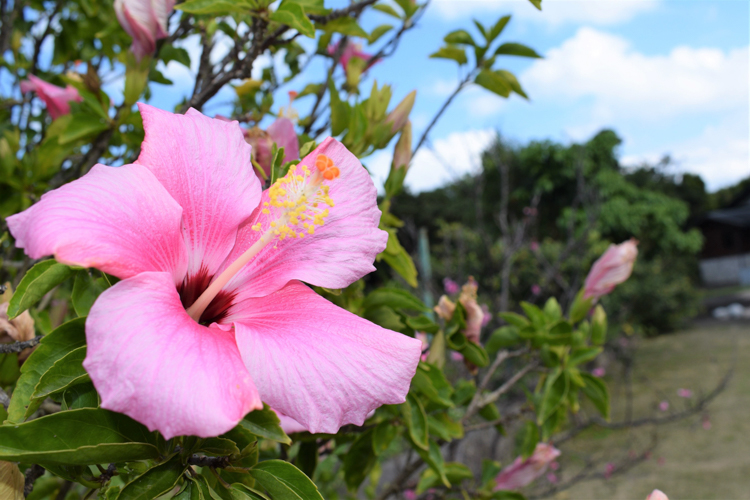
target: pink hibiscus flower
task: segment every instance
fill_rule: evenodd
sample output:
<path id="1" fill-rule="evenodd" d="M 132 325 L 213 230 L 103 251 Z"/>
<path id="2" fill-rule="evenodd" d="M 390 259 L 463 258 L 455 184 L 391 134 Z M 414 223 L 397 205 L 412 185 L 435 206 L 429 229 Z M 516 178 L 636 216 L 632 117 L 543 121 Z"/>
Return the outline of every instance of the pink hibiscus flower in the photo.
<path id="1" fill-rule="evenodd" d="M 328 138 L 285 177 L 263 192 L 250 164 L 251 151 L 237 123 L 210 119 L 191 109 L 184 117 L 140 104 L 146 136 L 137 163 L 116 168 L 98 165 L 81 178 L 47 194 L 29 209 L 6 220 L 18 246 L 34 259 L 53 254 L 59 262 L 97 268 L 122 280 L 101 294 L 86 319 L 87 355 L 84 365 L 102 399 L 102 408 L 124 413 L 169 438 L 178 435 L 216 436 L 230 429 L 251 410 L 261 408 L 261 400 L 313 432 L 335 433 L 345 423 L 362 424 L 369 412 L 383 404 L 403 403 L 421 354 L 421 341 L 379 327 L 326 301 L 301 282 L 329 288 L 343 288 L 373 270 L 373 259 L 386 246 L 387 234 L 377 228 L 380 217 L 373 182 L 358 160 L 338 141 Z"/>
<path id="2" fill-rule="evenodd" d="M 177 0 L 115 0 L 114 5 L 116 15 L 122 27 L 133 39 L 131 49 L 138 61 L 145 55 L 153 54 L 156 49 L 156 40 L 168 37 L 168 20 Z"/>
<path id="3" fill-rule="evenodd" d="M 595 301 L 613 291 L 616 286 L 627 280 L 632 271 L 635 260 L 638 254 L 637 245 L 638 241 L 633 238 L 618 245 L 610 245 L 606 252 L 594 263 L 585 281 L 584 299 L 592 297 Z"/>
<path id="4" fill-rule="evenodd" d="M 496 479 L 495 491 L 502 490 L 515 490 L 523 487 L 531 483 L 541 476 L 545 474 L 550 464 L 562 453 L 552 445 L 545 443 L 538 443 L 532 455 L 525 460 L 521 457 L 517 457 L 513 463 L 502 470 Z"/>
<path id="5" fill-rule="evenodd" d="M 82 98 L 76 88 L 70 85 L 63 88 L 49 83 L 35 76 L 30 74 L 27 80 L 21 82 L 20 85 L 21 92 L 36 92 L 39 98 L 45 103 L 48 112 L 53 120 L 59 117 L 70 113 L 70 101 L 81 102 Z"/>

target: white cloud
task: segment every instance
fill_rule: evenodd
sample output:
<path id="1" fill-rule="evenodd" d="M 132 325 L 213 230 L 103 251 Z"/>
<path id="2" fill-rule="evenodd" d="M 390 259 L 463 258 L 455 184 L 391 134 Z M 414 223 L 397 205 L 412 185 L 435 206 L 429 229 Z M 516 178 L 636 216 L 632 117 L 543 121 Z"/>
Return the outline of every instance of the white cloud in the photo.
<path id="1" fill-rule="evenodd" d="M 569 102 L 573 99 L 586 99 L 590 103 L 591 129 L 617 118 L 629 117 L 647 120 L 669 118 L 690 113 L 723 111 L 748 106 L 748 58 L 750 54 L 747 47 L 729 51 L 707 48 L 676 47 L 667 55 L 649 56 L 636 52 L 628 41 L 620 37 L 589 28 L 580 28 L 577 33 L 559 47 L 549 50 L 545 59 L 537 60 L 520 78 L 535 101 Z"/>
<path id="2" fill-rule="evenodd" d="M 655 0 L 542 0 L 543 10 L 539 11 L 526 0 L 515 0 L 500 2 L 493 0 L 433 0 L 433 7 L 436 13 L 444 19 L 449 20 L 505 13 L 512 13 L 515 18 L 526 20 L 551 26 L 557 26 L 568 23 L 578 23 L 596 25 L 614 25 L 626 22 L 641 13 L 653 10 L 659 3 Z"/>
<path id="3" fill-rule="evenodd" d="M 405 180 L 405 185 L 413 192 L 429 191 L 461 178 L 464 174 L 477 172 L 481 164 L 481 153 L 491 144 L 497 133 L 494 129 L 480 129 L 452 133 L 445 137 L 432 141 L 432 148 L 422 147 L 414 159 Z M 363 160 L 373 177 L 380 192 L 389 172 L 392 155 L 391 151 L 381 151 Z"/>
<path id="4" fill-rule="evenodd" d="M 650 152 L 638 155 L 629 155 L 622 158 L 623 165 L 637 165 L 645 161 L 652 164 L 665 154 L 670 154 L 678 171 L 700 174 L 710 191 L 724 187 L 750 175 L 750 125 L 738 115 L 737 119 L 728 119 L 716 126 L 709 126 L 697 137 L 675 143 L 658 152 Z"/>

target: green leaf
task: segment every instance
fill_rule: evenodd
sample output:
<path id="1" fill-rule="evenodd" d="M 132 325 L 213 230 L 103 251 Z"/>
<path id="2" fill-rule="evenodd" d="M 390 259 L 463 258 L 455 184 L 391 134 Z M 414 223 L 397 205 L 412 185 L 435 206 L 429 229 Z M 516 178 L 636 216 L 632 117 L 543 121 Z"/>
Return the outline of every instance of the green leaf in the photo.
<path id="1" fill-rule="evenodd" d="M 464 434 L 463 425 L 459 422 L 453 421 L 447 413 L 441 413 L 434 415 L 428 415 L 428 426 L 430 434 L 434 435 L 445 441 L 449 442 L 455 439 L 463 438 Z"/>
<path id="2" fill-rule="evenodd" d="M 31 397 L 33 399 L 43 399 L 55 393 L 82 382 L 89 380 L 88 374 L 82 365 L 86 355 L 86 345 L 73 350 L 55 362 L 41 377 Z"/>
<path id="3" fill-rule="evenodd" d="M 591 342 L 595 345 L 602 345 L 606 341 L 607 329 L 607 317 L 605 312 L 601 305 L 597 305 L 594 310 L 591 320 Z"/>
<path id="4" fill-rule="evenodd" d="M 496 478 L 501 469 L 501 465 L 500 462 L 488 459 L 482 459 L 482 465 L 481 480 L 480 484 L 485 485 Z"/>
<path id="5" fill-rule="evenodd" d="M 387 450 L 390 444 L 398 433 L 399 428 L 387 421 L 379 423 L 374 429 L 372 439 L 373 449 L 374 453 L 379 456 Z"/>
<path id="6" fill-rule="evenodd" d="M 478 20 L 474 19 L 473 20 L 474 24 L 486 40 L 488 34 L 485 28 Z"/>
<path id="7" fill-rule="evenodd" d="M 117 500 L 152 500 L 172 490 L 187 469 L 187 465 L 182 464 L 180 455 L 178 454 L 167 461 L 156 465 L 134 479 L 125 486 L 117 497 Z"/>
<path id="8" fill-rule="evenodd" d="M 414 330 L 429 333 L 435 333 L 439 330 L 439 326 L 433 321 L 429 318 L 423 315 L 415 317 L 406 317 L 406 324 Z"/>
<path id="9" fill-rule="evenodd" d="M 568 377 L 559 368 L 555 368 L 548 376 L 545 382 L 540 405 L 537 416 L 537 421 L 538 425 L 542 425 L 557 409 L 563 402 L 567 396 L 569 385 Z"/>
<path id="10" fill-rule="evenodd" d="M 38 408 L 41 401 L 31 402 L 31 396 L 42 375 L 53 366 L 55 362 L 66 355 L 71 351 L 85 345 L 85 318 L 79 318 L 63 324 L 42 339 L 39 345 L 26 360 L 21 368 L 21 376 L 18 380 L 12 395 L 10 405 L 8 409 L 8 421 L 15 423 L 21 422 Z"/>
<path id="11" fill-rule="evenodd" d="M 431 440 L 430 439 L 427 451 L 417 446 L 415 449 L 420 456 L 436 474 L 440 481 L 445 487 L 450 488 L 451 484 L 446 474 L 445 466 L 440 447 L 435 441 Z"/>
<path id="12" fill-rule="evenodd" d="M 0 426 L 0 460 L 29 463 L 71 465 L 83 465 L 156 459 L 159 455 L 155 435 L 142 425 L 124 415 L 101 409 L 80 409 L 55 413 L 24 423 Z"/>
<path id="13" fill-rule="evenodd" d="M 250 475 L 276 500 L 324 500 L 314 483 L 303 473 L 291 464 L 280 460 L 268 460 L 257 464 L 249 470 Z"/>
<path id="14" fill-rule="evenodd" d="M 406 15 L 407 18 L 411 18 L 416 11 L 419 7 L 414 0 L 394 0 L 402 9 Z"/>
<path id="15" fill-rule="evenodd" d="M 529 325 L 528 319 L 523 316 L 516 313 L 510 312 L 501 312 L 497 315 L 511 325 L 521 328 Z"/>
<path id="16" fill-rule="evenodd" d="M 333 32 L 340 33 L 344 35 L 364 38 L 368 38 L 369 34 L 361 27 L 353 17 L 345 16 L 327 22 L 322 28 L 327 32 Z"/>
<path id="17" fill-rule="evenodd" d="M 188 68 L 190 68 L 191 64 L 189 53 L 186 49 L 168 44 L 164 44 L 159 53 L 160 60 L 161 58 L 165 65 L 172 61 L 175 61 L 183 65 Z"/>
<path id="18" fill-rule="evenodd" d="M 523 494 L 513 491 L 504 491 L 495 491 L 490 498 L 493 500 L 526 500 L 526 498 Z M 530 0 L 533 2 L 534 0 Z M 542 0 L 535 0 L 540 1 Z"/>
<path id="19" fill-rule="evenodd" d="M 393 26 L 387 24 L 383 24 L 378 26 L 369 34 L 368 38 L 369 44 L 373 44 L 385 34 L 393 28 Z"/>
<path id="20" fill-rule="evenodd" d="M 64 132 L 60 134 L 58 141 L 61 145 L 68 144 L 78 140 L 93 136 L 109 128 L 110 124 L 103 121 L 100 117 L 87 114 L 75 114 Z"/>
<path id="21" fill-rule="evenodd" d="M 462 29 L 458 29 L 449 33 L 444 37 L 444 41 L 448 44 L 462 44 L 474 46 L 475 42 L 470 34 L 466 31 Z"/>
<path id="22" fill-rule="evenodd" d="M 100 404 L 99 396 L 91 382 L 86 382 L 74 385 L 64 391 L 62 399 L 62 410 L 86 408 L 98 408 Z"/>
<path id="23" fill-rule="evenodd" d="M 512 90 L 508 82 L 495 72 L 486 69 L 482 69 L 475 79 L 475 83 L 500 96 L 507 98 Z"/>
<path id="24" fill-rule="evenodd" d="M 300 147 L 300 157 L 303 158 L 308 155 L 311 151 L 315 149 L 317 143 L 313 140 L 305 143 Z"/>
<path id="25" fill-rule="evenodd" d="M 584 393 L 605 419 L 609 420 L 610 416 L 610 406 L 609 393 L 606 385 L 603 380 L 586 373 L 580 373 L 586 384 L 582 389 Z"/>
<path id="26" fill-rule="evenodd" d="M 73 275 L 74 271 L 68 265 L 57 263 L 54 259 L 49 259 L 36 264 L 28 271 L 19 284 L 9 303 L 7 312 L 9 319 L 13 319 L 21 313 L 37 302 L 47 293 L 55 287 L 69 278 Z"/>
<path id="27" fill-rule="evenodd" d="M 429 311 L 423 302 L 412 294 L 405 290 L 393 288 L 384 287 L 378 288 L 373 291 L 364 299 L 363 308 L 367 310 L 385 306 L 397 310 Z"/>
<path id="28" fill-rule="evenodd" d="M 109 285 L 104 278 L 93 278 L 89 270 L 79 270 L 76 274 L 71 297 L 71 301 L 76 312 L 79 317 L 87 316 L 95 300 Z"/>
<path id="29" fill-rule="evenodd" d="M 291 444 L 291 440 L 281 428 L 279 419 L 276 414 L 268 405 L 264 404 L 263 410 L 255 410 L 247 414 L 239 423 L 242 427 L 257 436 L 267 439 L 285 444 Z"/>
<path id="30" fill-rule="evenodd" d="M 288 2 L 283 2 L 276 11 L 271 14 L 270 20 L 285 24 L 306 36 L 311 38 L 315 38 L 315 28 L 312 23 L 306 15 L 304 10 L 299 4 Z M 367 36 L 366 31 L 364 36 Z"/>
<path id="31" fill-rule="evenodd" d="M 428 365 L 424 363 L 419 363 L 418 368 L 411 383 L 411 387 L 421 393 L 431 401 L 446 408 L 454 407 L 451 397 L 454 391 L 443 374 L 437 367 Z"/>
<path id="32" fill-rule="evenodd" d="M 527 420 L 522 429 L 517 436 L 517 452 L 522 458 L 526 459 L 532 455 L 540 438 L 539 429 L 535 423 Z"/>
<path id="33" fill-rule="evenodd" d="M 437 51 L 429 56 L 431 58 L 440 58 L 454 60 L 460 65 L 466 64 L 468 61 L 465 51 L 463 48 L 452 46 L 446 46 L 441 48 Z"/>
<path id="34" fill-rule="evenodd" d="M 562 311 L 560 305 L 555 297 L 550 297 L 545 304 L 543 311 L 546 318 L 548 322 L 554 322 L 559 320 L 562 316 Z"/>
<path id="35" fill-rule="evenodd" d="M 504 78 L 506 82 L 510 85 L 511 89 L 517 94 L 526 99 L 528 99 L 528 96 L 523 89 L 515 76 L 511 73 L 505 70 L 497 70 L 496 72 L 500 77 Z"/>
<path id="36" fill-rule="evenodd" d="M 487 34 L 486 38 L 488 42 L 488 45 L 498 37 L 503 31 L 510 20 L 511 16 L 507 15 L 500 18 L 492 27 Z"/>
<path id="37" fill-rule="evenodd" d="M 542 0 L 529 0 L 537 9 L 541 11 L 542 9 Z"/>
<path id="38" fill-rule="evenodd" d="M 206 455 L 217 456 L 239 455 L 240 451 L 236 443 L 227 438 L 213 437 L 204 440 L 199 446 L 198 451 L 205 453 Z"/>
<path id="39" fill-rule="evenodd" d="M 462 481 L 468 479 L 473 479 L 473 475 L 470 469 L 464 464 L 456 462 L 450 462 L 445 464 L 445 474 L 451 484 L 458 485 Z M 442 486 L 442 480 L 432 468 L 428 468 L 422 473 L 416 490 L 417 494 L 421 494 L 431 488 L 437 488 Z"/>
<path id="40" fill-rule="evenodd" d="M 394 8 L 387 4 L 378 3 L 373 6 L 374 9 L 384 13 L 393 17 L 397 19 L 401 19 L 402 17 Z"/>
<path id="41" fill-rule="evenodd" d="M 344 478 L 348 489 L 354 493 L 376 464 L 376 456 L 373 446 L 373 428 L 361 434 L 360 434 L 352 444 L 343 461 Z"/>
<path id="42" fill-rule="evenodd" d="M 577 348 L 572 351 L 570 357 L 568 361 L 568 365 L 575 366 L 589 361 L 594 359 L 604 350 L 600 347 L 584 347 L 582 348 Z"/>
<path id="43" fill-rule="evenodd" d="M 336 89 L 332 79 L 329 79 L 330 109 L 331 107 L 331 133 L 333 136 L 337 136 L 344 132 L 349 125 L 350 110 L 349 105 L 347 102 L 341 100 L 337 89 Z"/>
<path id="44" fill-rule="evenodd" d="M 509 55 L 522 57 L 535 58 L 541 58 L 542 56 L 532 49 L 524 45 L 517 43 L 505 43 L 499 46 L 495 51 L 495 55 Z"/>
<path id="45" fill-rule="evenodd" d="M 487 366 L 489 363 L 489 356 L 482 346 L 472 341 L 467 341 L 465 346 L 460 351 L 466 360 L 481 368 Z"/>
<path id="46" fill-rule="evenodd" d="M 501 349 L 518 345 L 521 339 L 518 332 L 518 328 L 514 326 L 504 326 L 494 331 L 485 345 L 485 349 L 489 357 L 494 357 L 499 350 Z"/>
<path id="47" fill-rule="evenodd" d="M 411 393 L 407 397 L 406 402 L 400 405 L 401 412 L 404 418 L 404 422 L 408 430 L 412 441 L 418 447 L 427 450 L 429 445 L 429 439 L 427 417 L 421 402 Z"/>
<path id="48" fill-rule="evenodd" d="M 187 0 L 186 2 L 176 5 L 174 9 L 193 14 L 203 14 L 218 15 L 232 13 L 247 13 L 252 8 L 252 4 L 241 0 Z"/>
<path id="49" fill-rule="evenodd" d="M 317 464 L 319 456 L 318 449 L 319 447 L 317 441 L 313 440 L 314 441 L 304 441 L 300 443 L 300 446 L 296 461 L 297 467 L 309 477 L 313 477 Z"/>
<path id="50" fill-rule="evenodd" d="M 521 302 L 521 306 L 527 316 L 535 327 L 540 328 L 544 327 L 547 322 L 545 316 L 543 312 L 540 308 L 533 304 L 526 302 Z"/>

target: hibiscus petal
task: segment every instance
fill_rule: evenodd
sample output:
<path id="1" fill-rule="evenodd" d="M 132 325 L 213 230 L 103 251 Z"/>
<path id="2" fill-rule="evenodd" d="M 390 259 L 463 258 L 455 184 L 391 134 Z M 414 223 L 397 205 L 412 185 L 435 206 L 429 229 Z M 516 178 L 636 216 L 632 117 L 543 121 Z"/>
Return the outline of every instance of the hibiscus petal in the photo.
<path id="1" fill-rule="evenodd" d="M 212 277 L 234 245 L 238 226 L 250 216 L 259 203 L 261 188 L 250 161 L 251 151 L 237 122 L 226 122 L 206 117 L 194 110 L 184 115 L 177 115 L 143 104 L 139 104 L 146 134 L 137 163 L 149 168 L 183 209 L 183 221 L 188 252 L 188 281 L 197 276 Z"/>
<path id="2" fill-rule="evenodd" d="M 84 365 L 102 399 L 102 407 L 125 414 L 144 424 L 151 430 L 158 430 L 168 439 L 177 435 L 216 436 L 231 429 L 251 410 L 262 408 L 258 393 L 248 372 L 243 363 L 232 333 L 218 328 L 199 325 L 187 315 L 169 275 L 162 273 L 144 273 L 120 282 L 102 293 L 93 306 L 86 322 L 87 354 Z"/>
<path id="3" fill-rule="evenodd" d="M 421 354 L 421 341 L 380 327 L 328 302 L 301 283 L 294 281 L 275 293 L 263 298 L 251 298 L 233 306 L 226 321 L 234 321 L 236 338 L 242 357 L 264 401 L 277 411 L 289 417 L 312 432 L 334 433 L 345 424 L 361 425 L 371 411 L 384 404 L 398 404 L 404 401 Z"/>
<path id="4" fill-rule="evenodd" d="M 268 244 L 223 288 L 227 292 L 236 294 L 238 300 L 266 295 L 279 289 L 291 280 L 298 279 L 314 285 L 331 288 L 343 288 L 374 270 L 373 262 L 377 254 L 384 250 L 387 240 L 387 233 L 378 228 L 381 213 L 377 206 L 376 189 L 368 173 L 356 157 L 335 139 L 329 138 L 301 161 L 313 171 L 318 154 L 328 156 L 340 171 L 340 177 L 331 181 L 329 194 L 335 204 L 323 226 L 316 227 L 314 234 L 299 238 L 289 238 Z M 259 222 L 265 225 L 273 214 L 268 215 L 259 210 L 240 228 L 235 247 L 221 268 L 226 267 L 233 262 L 260 237 L 260 233 L 252 229 L 252 225 Z M 267 189 L 263 194 L 263 202 L 268 201 L 269 197 Z"/>
<path id="5" fill-rule="evenodd" d="M 163 271 L 171 274 L 175 283 L 180 282 L 185 274 L 187 259 L 181 228 L 182 209 L 172 198 L 149 170 L 139 165 L 127 165 L 120 167 L 97 165 L 81 178 L 43 195 L 40 201 L 25 211 L 7 218 L 9 228 L 16 240 L 16 246 L 25 249 L 26 254 L 35 259 L 51 255 L 61 262 L 96 268 L 123 279 L 148 271 Z"/>

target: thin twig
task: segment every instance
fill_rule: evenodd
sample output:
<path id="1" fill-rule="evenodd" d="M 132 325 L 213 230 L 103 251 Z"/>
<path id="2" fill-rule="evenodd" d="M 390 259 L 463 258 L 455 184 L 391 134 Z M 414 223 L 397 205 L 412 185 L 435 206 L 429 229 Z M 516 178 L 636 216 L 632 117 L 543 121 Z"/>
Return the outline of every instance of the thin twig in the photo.
<path id="1" fill-rule="evenodd" d="M 18 353 L 28 348 L 33 347 L 39 344 L 43 337 L 41 335 L 27 341 L 10 343 L 8 344 L 0 344 L 0 354 L 13 353 Z"/>
<path id="2" fill-rule="evenodd" d="M 37 464 L 33 464 L 25 473 L 24 488 L 24 496 L 28 496 L 33 490 L 34 486 L 34 482 L 46 472 L 44 468 Z"/>

